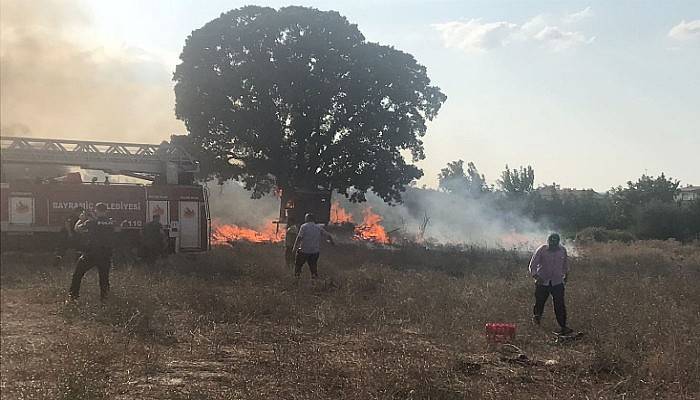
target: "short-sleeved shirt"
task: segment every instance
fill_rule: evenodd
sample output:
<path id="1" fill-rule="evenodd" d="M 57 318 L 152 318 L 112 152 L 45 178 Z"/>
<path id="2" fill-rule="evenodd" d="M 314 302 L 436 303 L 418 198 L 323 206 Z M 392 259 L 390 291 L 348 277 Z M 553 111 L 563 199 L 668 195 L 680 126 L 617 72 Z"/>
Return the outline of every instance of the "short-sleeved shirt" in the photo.
<path id="1" fill-rule="evenodd" d="M 300 243 L 301 252 L 307 254 L 314 254 L 320 252 L 320 244 L 322 236 L 330 236 L 330 234 L 324 229 L 322 225 L 311 222 L 307 222 L 300 227 L 298 235 L 298 239 Z"/>
<path id="2" fill-rule="evenodd" d="M 88 248 L 95 251 L 102 250 L 112 250 L 114 239 L 114 224 L 111 218 L 105 217 L 100 217 L 87 222 L 87 240 Z"/>

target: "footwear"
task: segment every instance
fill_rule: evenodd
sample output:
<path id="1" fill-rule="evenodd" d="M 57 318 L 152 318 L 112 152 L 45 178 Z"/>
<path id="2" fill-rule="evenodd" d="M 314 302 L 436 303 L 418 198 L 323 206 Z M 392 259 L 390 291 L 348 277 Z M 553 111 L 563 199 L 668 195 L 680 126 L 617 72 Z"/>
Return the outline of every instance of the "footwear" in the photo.
<path id="1" fill-rule="evenodd" d="M 562 327 L 558 332 L 555 333 L 558 335 L 563 336 L 572 334 L 574 331 L 570 328 L 566 327 Z"/>
<path id="2" fill-rule="evenodd" d="M 532 320 L 532 322 L 536 325 L 540 325 L 541 320 L 542 316 L 538 315 L 533 315 Z"/>

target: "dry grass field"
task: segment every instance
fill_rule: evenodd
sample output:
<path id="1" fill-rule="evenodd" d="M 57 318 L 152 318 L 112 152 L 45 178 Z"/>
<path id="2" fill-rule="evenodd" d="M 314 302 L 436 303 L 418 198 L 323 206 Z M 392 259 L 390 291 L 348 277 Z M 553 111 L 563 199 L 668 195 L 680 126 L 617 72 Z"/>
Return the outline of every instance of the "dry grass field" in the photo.
<path id="1" fill-rule="evenodd" d="M 571 326 L 585 334 L 578 340 L 558 344 L 551 333 L 556 327 L 550 302 L 541 328 L 530 324 L 532 282 L 525 275 L 528 255 L 511 251 L 478 249 L 438 249 L 369 250 L 355 245 L 328 249 L 321 258 L 322 281 L 311 282 L 307 272 L 299 283 L 283 265 L 279 246 L 242 244 L 197 256 L 174 256 L 152 271 L 139 264 L 116 264 L 112 276 L 113 296 L 105 305 L 99 304 L 96 272 L 87 273 L 78 304 L 64 304 L 71 266 L 52 267 L 49 255 L 3 254 L 1 267 L 2 335 L 1 357 L 2 399 L 507 399 L 700 399 L 700 246 L 665 242 L 638 242 L 630 245 L 599 244 L 581 248 L 572 263 L 567 295 Z M 512 346 L 487 344 L 483 329 L 486 322 L 514 322 L 519 327 Z"/>

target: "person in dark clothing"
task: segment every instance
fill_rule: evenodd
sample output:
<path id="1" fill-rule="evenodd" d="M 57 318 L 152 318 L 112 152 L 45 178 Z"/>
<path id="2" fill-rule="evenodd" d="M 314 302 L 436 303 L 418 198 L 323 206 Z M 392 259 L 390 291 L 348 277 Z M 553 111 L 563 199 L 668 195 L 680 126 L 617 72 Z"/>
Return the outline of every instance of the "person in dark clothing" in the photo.
<path id="1" fill-rule="evenodd" d="M 70 289 L 70 299 L 74 300 L 78 298 L 82 279 L 85 273 L 93 267 L 97 268 L 99 276 L 100 293 L 102 301 L 107 298 L 109 291 L 109 273 L 111 266 L 111 261 L 115 231 L 112 219 L 107 216 L 107 206 L 103 203 L 98 203 L 95 207 L 95 217 L 89 217 L 76 223 L 75 230 L 79 233 L 84 233 L 86 238 L 85 248 L 77 262 Z"/>
<path id="2" fill-rule="evenodd" d="M 55 264 L 58 265 L 63 259 L 66 253 L 69 249 L 80 250 L 79 236 L 75 231 L 75 226 L 84 210 L 83 207 L 75 207 L 70 214 L 64 221 L 64 225 L 61 229 L 59 240 L 57 242 Z"/>
<path id="3" fill-rule="evenodd" d="M 287 220 L 287 228 L 285 236 L 285 261 L 288 268 L 292 269 L 295 265 L 295 249 L 294 247 L 299 230 L 299 229 L 294 218 L 290 216 Z"/>
<path id="4" fill-rule="evenodd" d="M 142 231 L 143 247 L 143 258 L 146 263 L 151 266 L 163 255 L 166 244 L 163 232 L 163 227 L 160 221 L 160 214 L 154 214 L 151 221 L 145 225 Z"/>
<path id="5" fill-rule="evenodd" d="M 529 273 L 535 280 L 535 303 L 533 309 L 533 321 L 536 325 L 540 323 L 546 302 L 550 295 L 553 299 L 555 315 L 558 323 L 561 329 L 557 333 L 563 335 L 568 335 L 574 331 L 567 326 L 567 317 L 564 294 L 568 271 L 568 257 L 566 249 L 560 245 L 560 236 L 554 232 L 548 238 L 548 244 L 540 246 L 533 255 L 529 265 Z"/>

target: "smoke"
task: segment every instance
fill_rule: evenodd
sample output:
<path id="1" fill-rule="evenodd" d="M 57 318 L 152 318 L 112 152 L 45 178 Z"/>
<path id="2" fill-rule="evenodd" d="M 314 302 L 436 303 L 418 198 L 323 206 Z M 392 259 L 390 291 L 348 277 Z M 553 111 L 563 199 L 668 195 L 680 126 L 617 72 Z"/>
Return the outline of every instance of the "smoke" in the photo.
<path id="1" fill-rule="evenodd" d="M 246 190 L 241 184 L 235 181 L 229 181 L 221 185 L 214 183 L 208 183 L 207 187 L 209 194 L 210 213 L 212 218 L 226 224 L 234 224 L 239 226 L 252 228 L 258 230 L 262 230 L 269 227 L 273 220 L 277 220 L 279 216 L 280 199 L 271 195 L 267 195 L 260 199 L 252 199 L 250 192 Z"/>
<path id="2" fill-rule="evenodd" d="M 49 0 L 43 1 L 3 0 L 0 4 L 0 111 L 2 122 L 1 128 L 3 136 L 26 135 L 38 137 L 158 143 L 172 134 L 185 131 L 182 123 L 176 120 L 174 113 L 174 94 L 172 89 L 170 68 L 155 56 L 138 49 L 107 50 L 105 44 L 94 41 L 94 30 L 89 17 L 75 0 Z"/>
<path id="3" fill-rule="evenodd" d="M 429 242 L 444 244 L 466 244 L 495 247 L 531 249 L 545 242 L 548 232 L 548 228 L 523 216 L 518 210 L 504 211 L 495 206 L 492 195 L 476 197 L 447 193 L 429 189 L 408 188 L 403 197 L 403 204 L 392 206 L 385 203 L 377 196 L 369 195 L 367 204 L 353 204 L 340 197 L 341 206 L 352 213 L 355 221 L 361 221 L 362 209 L 368 206 L 383 218 L 382 224 L 388 232 L 394 231 L 409 238 L 418 236 L 421 224 L 428 218 L 428 222 L 423 237 Z"/>
<path id="4" fill-rule="evenodd" d="M 2 175 L 4 183 L 9 178 L 15 180 L 23 180 L 50 179 L 60 177 L 70 172 L 70 169 L 66 167 L 54 165 L 19 164 L 3 164 L 1 168 Z"/>
<path id="5" fill-rule="evenodd" d="M 404 204 L 392 206 L 385 203 L 377 196 L 369 194 L 366 203 L 352 203 L 340 195 L 334 193 L 333 200 L 339 202 L 342 208 L 351 214 L 355 223 L 360 223 L 363 219 L 363 211 L 368 207 L 382 218 L 381 225 L 395 238 L 403 236 L 412 241 L 419 235 L 420 227 L 427 215 L 429 219 L 424 237 L 429 242 L 440 244 L 466 244 L 493 247 L 531 249 L 545 242 L 548 232 L 548 227 L 534 222 L 517 210 L 504 212 L 494 204 L 492 195 L 480 197 L 471 197 L 441 192 L 429 189 L 408 188 L 403 196 Z M 269 229 L 269 224 L 278 217 L 280 203 L 277 197 L 269 195 L 260 199 L 250 199 L 250 193 L 239 183 L 232 180 L 222 185 L 208 184 L 211 217 L 221 222 L 260 230 Z"/>

